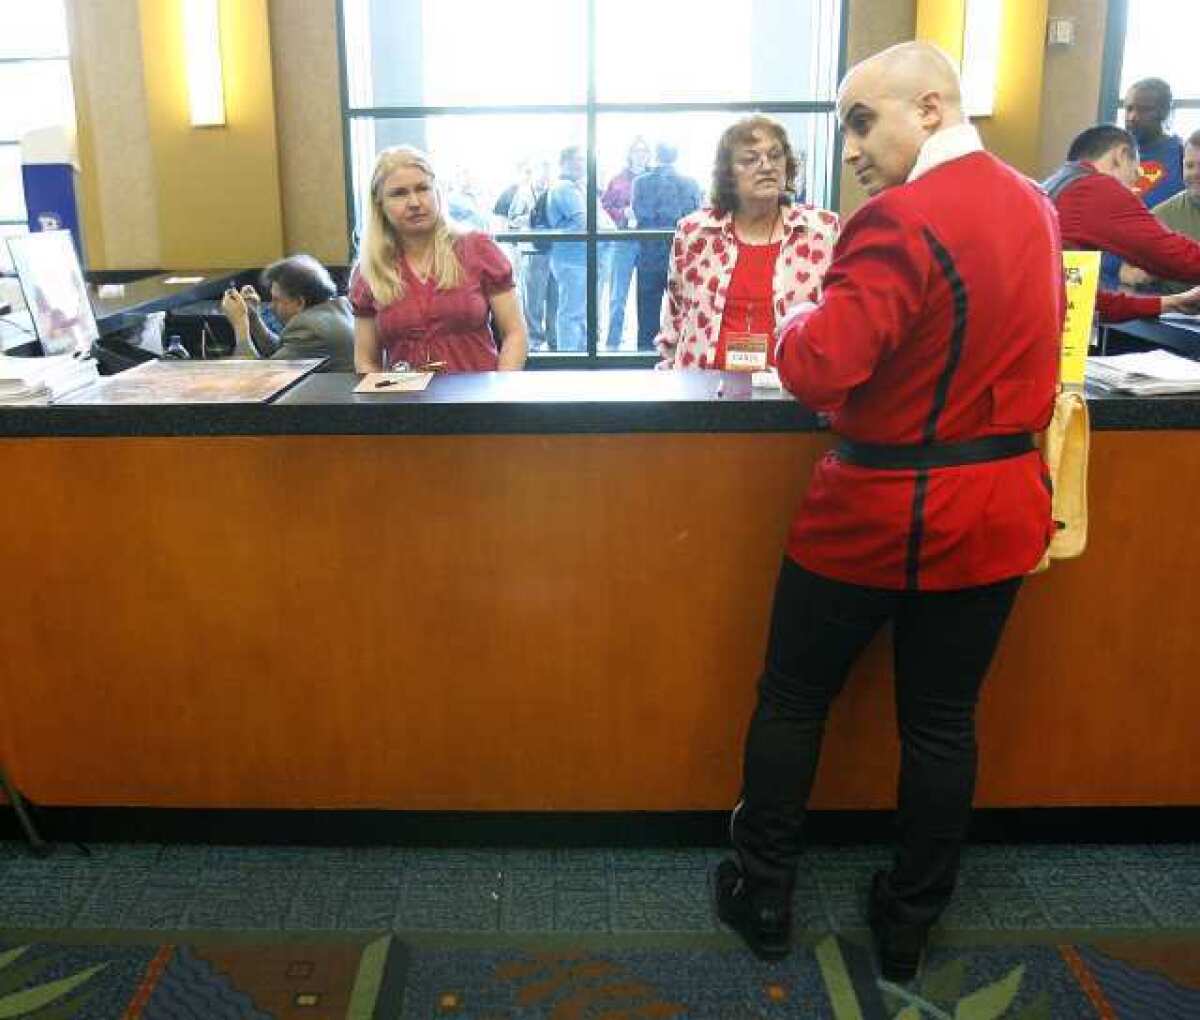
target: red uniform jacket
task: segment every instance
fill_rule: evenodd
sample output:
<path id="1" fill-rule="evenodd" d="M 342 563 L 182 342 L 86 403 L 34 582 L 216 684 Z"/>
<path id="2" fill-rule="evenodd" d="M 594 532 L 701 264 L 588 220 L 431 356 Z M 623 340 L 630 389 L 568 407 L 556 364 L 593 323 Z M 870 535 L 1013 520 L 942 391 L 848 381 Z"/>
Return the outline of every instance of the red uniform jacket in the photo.
<path id="1" fill-rule="evenodd" d="M 852 440 L 882 444 L 956 442 L 994 434 L 1033 432 L 1046 426 L 1052 412 L 1064 307 L 1060 241 L 1053 207 L 1037 186 L 983 150 L 937 164 L 915 180 L 884 191 L 863 206 L 843 228 L 817 309 L 790 321 L 782 330 L 778 368 L 784 386 L 812 409 L 829 412 L 833 431 Z M 788 554 L 805 569 L 842 581 L 890 589 L 948 590 L 979 585 L 1023 574 L 1037 564 L 1051 536 L 1049 481 L 1037 450 L 1010 459 L 927 470 L 871 469 L 845 463 L 831 451 L 819 462 L 790 532 Z"/>
<path id="2" fill-rule="evenodd" d="M 1200 283 L 1200 244 L 1188 237 L 1170 230 L 1152 214 L 1131 190 L 1109 175 L 1095 171 L 1066 186 L 1055 200 L 1060 222 L 1063 245 L 1067 249 L 1098 250 L 1108 251 L 1157 277 Z M 1161 314 L 1161 297 L 1131 295 L 1113 291 L 1101 291 L 1097 296 L 1097 310 L 1106 322 Z"/>

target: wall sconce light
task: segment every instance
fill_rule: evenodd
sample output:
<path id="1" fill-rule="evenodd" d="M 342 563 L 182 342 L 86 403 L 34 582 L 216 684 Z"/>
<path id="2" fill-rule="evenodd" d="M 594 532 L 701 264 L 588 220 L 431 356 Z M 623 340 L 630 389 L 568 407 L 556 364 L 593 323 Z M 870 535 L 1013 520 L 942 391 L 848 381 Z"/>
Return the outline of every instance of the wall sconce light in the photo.
<path id="1" fill-rule="evenodd" d="M 995 93 L 1001 49 L 1001 28 L 1003 0 L 965 0 L 963 29 L 962 76 L 964 106 L 967 116 L 991 116 L 994 111 Z"/>
<path id="2" fill-rule="evenodd" d="M 226 123 L 220 38 L 219 0 L 181 0 L 191 122 L 192 126 L 222 126 Z"/>

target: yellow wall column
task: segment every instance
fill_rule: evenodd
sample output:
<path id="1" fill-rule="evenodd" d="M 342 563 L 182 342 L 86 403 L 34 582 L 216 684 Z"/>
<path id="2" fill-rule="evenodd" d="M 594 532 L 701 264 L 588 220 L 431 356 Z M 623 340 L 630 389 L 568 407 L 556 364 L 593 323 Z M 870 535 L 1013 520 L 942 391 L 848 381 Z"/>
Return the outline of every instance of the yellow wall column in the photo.
<path id="1" fill-rule="evenodd" d="M 979 126 L 985 145 L 996 154 L 1027 174 L 1037 177 L 1040 168 L 1041 103 L 1045 55 L 1048 0 L 1004 0 L 1001 30 L 1001 56 L 998 74 L 993 117 L 980 119 Z"/>
<path id="2" fill-rule="evenodd" d="M 918 0 L 916 18 L 916 39 L 932 43 L 940 47 L 957 63 L 961 63 L 965 24 L 965 0 Z"/>
<path id="3" fill-rule="evenodd" d="M 72 82 L 76 112 L 76 136 L 80 171 L 78 184 L 80 213 L 84 244 L 83 261 L 86 269 L 101 269 L 109 267 L 100 198 L 100 188 L 97 170 L 96 143 L 92 127 L 92 120 L 83 112 L 91 109 L 93 101 L 84 65 L 79 52 L 79 35 L 76 6 L 72 5 L 68 10 L 68 25 L 71 36 L 70 55 Z"/>
<path id="4" fill-rule="evenodd" d="M 193 128 L 190 123 L 181 4 L 176 0 L 140 0 L 142 56 L 147 98 L 149 134 L 157 189 L 161 260 L 166 268 L 262 266 L 282 255 L 282 225 L 275 110 L 267 0 L 220 0 L 221 46 L 227 124 L 222 127 Z"/>
<path id="5" fill-rule="evenodd" d="M 1037 175 L 1040 169 L 1039 152 L 1042 92 L 1048 0 L 1004 0 L 1001 27 L 1001 47 L 993 114 L 975 121 L 989 150 L 1029 175 Z M 940 45 L 954 60 L 961 60 L 966 0 L 918 0 L 916 37 Z"/>

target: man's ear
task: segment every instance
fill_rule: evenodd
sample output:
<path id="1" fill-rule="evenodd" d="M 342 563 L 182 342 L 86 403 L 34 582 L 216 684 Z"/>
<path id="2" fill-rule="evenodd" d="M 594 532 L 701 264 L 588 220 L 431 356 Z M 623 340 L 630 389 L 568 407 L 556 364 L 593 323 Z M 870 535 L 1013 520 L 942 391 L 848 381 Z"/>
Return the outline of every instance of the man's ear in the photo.
<path id="1" fill-rule="evenodd" d="M 936 132 L 942 126 L 944 113 L 944 103 L 943 98 L 937 90 L 930 90 L 918 95 L 916 102 L 918 115 L 922 128 L 931 133 Z"/>
<path id="2" fill-rule="evenodd" d="M 1136 162 L 1136 157 L 1128 145 L 1119 144 L 1107 152 L 1100 160 L 1094 161 L 1098 164 L 1104 162 L 1112 172 L 1119 173 L 1122 166 Z"/>

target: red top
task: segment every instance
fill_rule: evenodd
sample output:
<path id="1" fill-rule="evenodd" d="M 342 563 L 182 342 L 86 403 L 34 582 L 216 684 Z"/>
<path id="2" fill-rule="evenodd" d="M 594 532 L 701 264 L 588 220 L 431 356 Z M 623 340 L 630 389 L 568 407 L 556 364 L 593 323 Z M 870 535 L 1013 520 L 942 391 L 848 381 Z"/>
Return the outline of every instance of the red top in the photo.
<path id="1" fill-rule="evenodd" d="M 713 365 L 714 369 L 723 370 L 726 366 L 726 352 L 729 333 L 748 333 L 764 335 L 767 339 L 767 357 L 769 366 L 775 364 L 774 337 L 776 322 L 773 304 L 773 281 L 775 266 L 781 247 L 781 242 L 765 244 L 750 244 L 739 239 L 737 260 L 730 279 Z"/>
<path id="2" fill-rule="evenodd" d="M 887 189 L 863 205 L 844 226 L 815 311 L 791 319 L 782 329 L 777 368 L 784 386 L 812 409 L 830 413 L 832 431 L 859 442 L 898 444 L 963 441 L 988 435 L 1033 432 L 1048 425 L 1053 405 L 1065 301 L 1060 247 L 1053 207 L 1037 186 L 987 152 L 977 151 L 939 164 L 911 182 Z M 986 584 L 1026 573 L 1037 564 L 1052 534 L 1049 481 L 1037 450 L 1010 459 L 924 470 L 869 469 L 846 463 L 830 452 L 820 460 L 790 533 L 787 553 L 804 568 L 839 581 L 889 589 L 947 590 Z"/>
<path id="3" fill-rule="evenodd" d="M 415 368 L 431 362 L 445 362 L 444 372 L 496 371 L 499 354 L 488 323 L 491 296 L 514 288 L 512 267 L 504 253 L 486 234 L 475 232 L 463 235 L 456 243 L 456 252 L 463 268 L 464 282 L 458 287 L 440 291 L 433 279 L 422 282 L 412 272 L 404 258 L 398 260 L 406 291 L 403 297 L 379 309 L 369 286 L 356 266 L 348 293 L 355 316 L 375 319 L 380 347 L 387 351 L 389 366 L 404 360 Z"/>
<path id="4" fill-rule="evenodd" d="M 1166 228 L 1131 190 L 1109 175 L 1096 171 L 1068 185 L 1056 199 L 1064 248 L 1108 251 L 1158 277 L 1200 283 L 1200 243 Z M 1121 321 L 1133 318 L 1160 315 L 1162 302 L 1160 297 L 1132 295 L 1111 291 L 1101 291 L 1097 297 L 1097 310 L 1104 321 Z"/>

